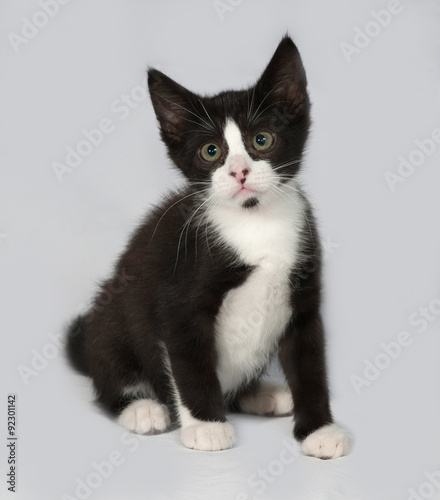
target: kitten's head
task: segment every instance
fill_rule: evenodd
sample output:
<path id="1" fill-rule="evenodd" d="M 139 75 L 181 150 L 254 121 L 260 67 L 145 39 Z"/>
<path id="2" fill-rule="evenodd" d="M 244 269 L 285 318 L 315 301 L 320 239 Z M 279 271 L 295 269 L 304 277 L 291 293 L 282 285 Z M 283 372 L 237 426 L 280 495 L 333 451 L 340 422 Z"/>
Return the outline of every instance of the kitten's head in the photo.
<path id="1" fill-rule="evenodd" d="M 295 176 L 298 171 L 308 134 L 310 122 L 310 105 L 307 89 L 307 80 L 298 50 L 292 40 L 286 36 L 280 43 L 271 60 L 256 84 L 247 90 L 227 91 L 211 97 L 204 97 L 194 94 L 157 70 L 150 69 L 148 73 L 148 83 L 153 106 L 160 125 L 161 135 L 171 159 L 195 187 L 203 189 L 204 197 L 246 208 L 254 207 L 269 193 L 275 194 L 280 185 Z"/>

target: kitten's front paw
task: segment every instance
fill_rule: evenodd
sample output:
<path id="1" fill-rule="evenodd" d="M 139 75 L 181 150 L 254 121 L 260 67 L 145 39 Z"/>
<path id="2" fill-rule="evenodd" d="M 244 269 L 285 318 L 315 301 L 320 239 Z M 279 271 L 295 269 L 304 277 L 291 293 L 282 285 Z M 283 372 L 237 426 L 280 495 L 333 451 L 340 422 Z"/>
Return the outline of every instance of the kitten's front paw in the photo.
<path id="1" fill-rule="evenodd" d="M 231 424 L 227 422 L 201 422 L 181 429 L 181 441 L 185 447 L 202 451 L 217 451 L 231 448 L 235 442 L 235 433 Z"/>
<path id="2" fill-rule="evenodd" d="M 307 455 L 323 459 L 334 459 L 346 455 L 350 452 L 352 441 L 349 433 L 335 424 L 329 424 L 318 429 L 305 438 L 301 446 L 302 452 Z"/>
<path id="3" fill-rule="evenodd" d="M 165 431 L 170 425 L 170 417 L 169 412 L 166 406 L 158 402 L 151 399 L 140 399 L 133 402 L 123 410 L 118 419 L 119 423 L 131 431 L 140 434 L 155 434 Z"/>
<path id="4" fill-rule="evenodd" d="M 260 415 L 271 415 L 278 416 L 291 414 L 293 410 L 293 404 L 291 392 L 289 389 L 282 385 L 266 381 L 262 381 L 256 390 L 250 394 L 243 396 L 239 402 L 239 407 L 242 412 Z"/>

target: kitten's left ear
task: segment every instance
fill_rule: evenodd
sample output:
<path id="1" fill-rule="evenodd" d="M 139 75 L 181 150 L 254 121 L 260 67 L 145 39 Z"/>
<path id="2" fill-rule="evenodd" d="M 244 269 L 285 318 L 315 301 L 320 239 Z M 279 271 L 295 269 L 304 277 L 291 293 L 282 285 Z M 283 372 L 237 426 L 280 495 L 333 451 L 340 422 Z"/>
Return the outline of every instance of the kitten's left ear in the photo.
<path id="1" fill-rule="evenodd" d="M 298 105 L 308 99 L 307 88 L 307 80 L 306 75 L 298 49 L 290 37 L 286 35 L 279 44 L 271 60 L 258 81 L 256 86 L 265 96 L 269 94 L 278 100 L 291 102 L 294 105 Z"/>
<path id="2" fill-rule="evenodd" d="M 149 69 L 148 74 L 148 83 L 151 99 L 155 112 L 157 118 L 160 124 L 162 134 L 165 138 L 178 140 L 183 131 L 191 124 L 191 103 L 194 95 L 182 86 L 158 70 L 153 69 Z"/>

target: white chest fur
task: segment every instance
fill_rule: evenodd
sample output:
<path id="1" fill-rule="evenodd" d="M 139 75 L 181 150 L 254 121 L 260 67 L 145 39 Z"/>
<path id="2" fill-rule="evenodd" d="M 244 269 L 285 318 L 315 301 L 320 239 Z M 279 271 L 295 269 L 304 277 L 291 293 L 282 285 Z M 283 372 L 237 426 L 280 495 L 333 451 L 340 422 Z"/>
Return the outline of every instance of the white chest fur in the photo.
<path id="1" fill-rule="evenodd" d="M 292 199 L 292 190 L 288 190 L 289 197 L 280 196 L 269 200 L 262 206 L 232 214 L 224 207 L 211 211 L 209 217 L 218 230 L 221 238 L 226 244 L 235 250 L 243 262 L 254 267 L 250 275 L 242 285 L 228 292 L 224 299 L 216 321 L 216 344 L 218 356 L 217 373 L 224 393 L 237 389 L 243 382 L 251 379 L 265 365 L 276 348 L 278 341 L 291 317 L 292 311 L 290 299 L 291 293 L 289 279 L 291 269 L 298 258 L 300 246 L 300 235 L 304 222 L 301 198 Z"/>

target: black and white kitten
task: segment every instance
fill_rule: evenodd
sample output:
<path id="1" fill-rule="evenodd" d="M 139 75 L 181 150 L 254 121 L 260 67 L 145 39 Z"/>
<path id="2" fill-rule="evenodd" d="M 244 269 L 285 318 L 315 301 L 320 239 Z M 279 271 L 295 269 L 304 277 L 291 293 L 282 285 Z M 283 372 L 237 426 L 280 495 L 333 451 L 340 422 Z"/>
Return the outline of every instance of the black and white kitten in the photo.
<path id="1" fill-rule="evenodd" d="M 284 38 L 256 85 L 246 90 L 226 91 L 212 97 L 202 97 L 192 93 L 155 69 L 148 70 L 148 85 L 163 140 L 173 163 L 188 178 L 187 186 L 169 196 L 146 217 L 116 265 L 114 276 L 103 284 L 89 312 L 73 321 L 68 332 L 68 356 L 75 367 L 93 379 L 98 401 L 127 428 L 141 434 L 163 432 L 175 421 L 180 423 L 182 444 L 196 450 L 220 450 L 232 447 L 235 441 L 233 426 L 225 419 L 229 410 L 266 415 L 284 415 L 294 413 L 294 436 L 301 442 L 304 454 L 322 458 L 337 458 L 349 452 L 350 436 L 334 424 L 329 405 L 323 325 L 321 320 L 320 247 L 311 208 L 296 180 L 310 126 L 310 106 L 305 72 L 297 48 L 289 37 Z M 260 379 L 272 358 L 278 355 L 289 388 Z"/>

